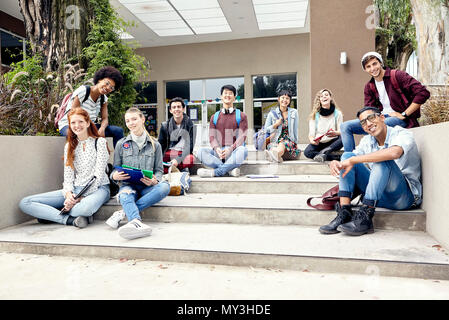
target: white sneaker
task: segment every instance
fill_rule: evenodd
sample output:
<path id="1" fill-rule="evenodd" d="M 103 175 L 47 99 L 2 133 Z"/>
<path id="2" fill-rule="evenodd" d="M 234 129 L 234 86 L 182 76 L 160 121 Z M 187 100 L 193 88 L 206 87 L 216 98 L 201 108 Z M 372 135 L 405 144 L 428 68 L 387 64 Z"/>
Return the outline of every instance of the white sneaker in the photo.
<path id="1" fill-rule="evenodd" d="M 152 228 L 144 224 L 138 219 L 133 219 L 133 220 L 124 225 L 125 226 L 120 227 L 118 231 L 120 236 L 126 239 L 130 240 L 143 237 L 150 236 L 152 232 Z"/>
<path id="2" fill-rule="evenodd" d="M 240 175 L 240 169 L 238 168 L 234 168 L 233 170 L 229 171 L 229 176 L 235 177 L 239 177 Z"/>
<path id="3" fill-rule="evenodd" d="M 120 222 L 124 219 L 126 215 L 123 209 L 118 211 L 115 211 L 112 215 L 105 223 L 112 228 L 117 229 L 119 226 Z"/>
<path id="4" fill-rule="evenodd" d="M 278 163 L 283 161 L 280 159 L 279 158 L 278 153 L 272 149 L 270 150 L 265 150 L 266 157 L 267 157 L 269 161 Z"/>
<path id="5" fill-rule="evenodd" d="M 213 169 L 199 168 L 197 171 L 197 175 L 203 178 L 214 177 L 214 171 Z"/>

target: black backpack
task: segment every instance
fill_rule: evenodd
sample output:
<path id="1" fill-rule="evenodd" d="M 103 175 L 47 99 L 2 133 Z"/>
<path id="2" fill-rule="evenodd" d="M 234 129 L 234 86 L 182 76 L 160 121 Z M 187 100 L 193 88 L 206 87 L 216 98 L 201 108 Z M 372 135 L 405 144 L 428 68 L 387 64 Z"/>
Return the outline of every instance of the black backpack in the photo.
<path id="1" fill-rule="evenodd" d="M 113 197 L 118 194 L 119 189 L 119 185 L 112 179 L 111 179 L 110 175 L 114 169 L 112 164 L 111 163 L 107 163 L 105 170 L 109 180 L 110 194 L 111 199 Z M 97 143 L 98 139 L 99 138 L 95 139 L 95 150 L 97 150 Z"/>

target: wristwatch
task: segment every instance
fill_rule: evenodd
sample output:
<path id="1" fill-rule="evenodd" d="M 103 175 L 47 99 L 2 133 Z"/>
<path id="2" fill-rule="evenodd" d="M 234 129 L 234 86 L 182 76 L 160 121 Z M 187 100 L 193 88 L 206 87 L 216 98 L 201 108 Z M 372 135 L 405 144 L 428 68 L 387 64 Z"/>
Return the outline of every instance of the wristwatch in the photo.
<path id="1" fill-rule="evenodd" d="M 405 111 L 401 113 L 402 116 L 406 118 L 408 118 L 408 116 Z"/>

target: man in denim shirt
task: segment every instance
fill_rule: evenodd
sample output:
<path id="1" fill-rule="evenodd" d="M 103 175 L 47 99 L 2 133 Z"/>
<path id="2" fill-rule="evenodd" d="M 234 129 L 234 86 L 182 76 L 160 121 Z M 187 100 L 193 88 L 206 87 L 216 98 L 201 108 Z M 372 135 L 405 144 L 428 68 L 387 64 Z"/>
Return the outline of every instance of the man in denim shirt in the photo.
<path id="1" fill-rule="evenodd" d="M 422 193 L 420 156 L 413 135 L 410 131 L 398 126 L 392 127 L 385 125 L 385 117 L 376 107 L 364 107 L 357 114 L 360 124 L 368 135 L 362 138 L 358 147 L 352 152 L 345 152 L 341 158 L 341 162 L 333 160 L 330 164 L 331 175 L 340 176 L 339 189 L 340 203 L 336 205 L 337 217 L 327 225 L 320 227 L 319 231 L 324 234 L 336 233 L 340 231 L 350 235 L 360 235 L 374 232 L 372 220 L 377 206 L 396 210 L 405 210 L 420 205 L 422 201 Z M 362 191 L 363 199 L 361 208 L 353 215 L 351 204 L 351 196 L 356 187 Z"/>

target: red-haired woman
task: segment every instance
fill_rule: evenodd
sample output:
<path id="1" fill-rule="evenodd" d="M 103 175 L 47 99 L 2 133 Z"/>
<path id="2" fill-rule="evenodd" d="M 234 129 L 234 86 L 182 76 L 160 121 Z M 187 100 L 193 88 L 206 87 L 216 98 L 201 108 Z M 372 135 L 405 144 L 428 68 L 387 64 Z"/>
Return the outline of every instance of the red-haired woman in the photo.
<path id="1" fill-rule="evenodd" d="M 64 149 L 64 176 L 63 189 L 26 197 L 21 200 L 19 206 L 23 212 L 37 218 L 39 222 L 53 221 L 57 223 L 76 226 L 83 229 L 92 220 L 92 216 L 110 197 L 109 180 L 105 170 L 109 156 L 106 139 L 100 136 L 96 127 L 91 121 L 88 112 L 81 108 L 75 108 L 68 113 L 69 127 L 67 137 L 67 142 Z M 96 177 L 93 184 L 86 191 L 81 198 L 75 199 L 75 197 L 94 176 Z M 66 214 L 60 214 L 61 208 L 65 208 Z"/>

